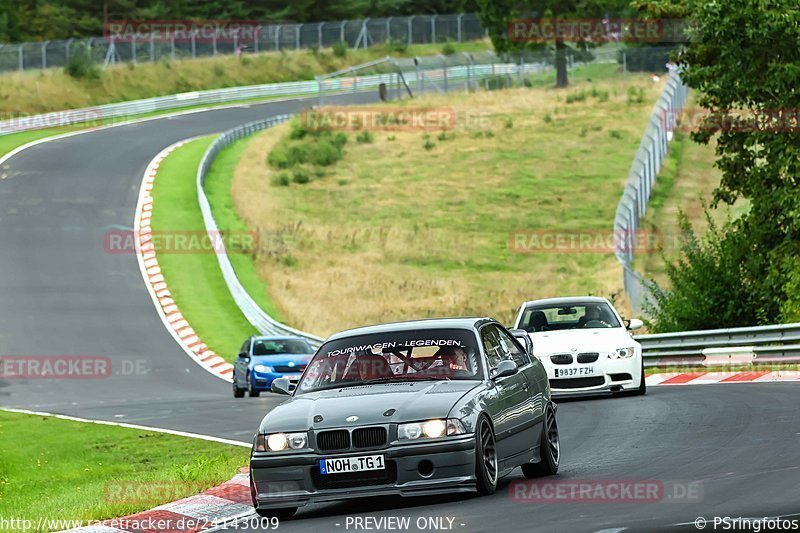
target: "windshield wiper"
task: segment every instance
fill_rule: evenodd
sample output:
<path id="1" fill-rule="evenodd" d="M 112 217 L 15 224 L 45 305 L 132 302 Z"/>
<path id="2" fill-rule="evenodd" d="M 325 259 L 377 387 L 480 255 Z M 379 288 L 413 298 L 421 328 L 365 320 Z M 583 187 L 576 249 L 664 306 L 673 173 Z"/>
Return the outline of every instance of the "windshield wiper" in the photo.
<path id="1" fill-rule="evenodd" d="M 416 381 L 431 381 L 450 380 L 450 378 L 445 376 L 439 376 L 439 377 L 424 375 L 402 375 L 404 376 L 381 377 L 362 381 L 362 384 L 367 384 L 391 382 Z"/>

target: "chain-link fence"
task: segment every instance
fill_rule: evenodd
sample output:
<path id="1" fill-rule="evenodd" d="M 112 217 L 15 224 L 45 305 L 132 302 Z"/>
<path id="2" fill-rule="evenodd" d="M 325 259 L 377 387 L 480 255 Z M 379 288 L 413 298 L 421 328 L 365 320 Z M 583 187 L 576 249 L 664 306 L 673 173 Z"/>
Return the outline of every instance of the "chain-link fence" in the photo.
<path id="1" fill-rule="evenodd" d="M 486 34 L 476 14 L 422 15 L 329 22 L 289 24 L 260 24 L 249 38 L 200 38 L 193 34 L 186 39 L 165 41 L 154 37 L 138 39 L 134 36 L 124 42 L 115 42 L 107 37 L 102 37 L 0 45 L 0 71 L 39 69 L 67 66 L 71 55 L 88 52 L 95 61 L 107 64 L 122 62 L 154 62 L 163 59 L 193 58 L 217 55 L 330 47 L 341 42 L 352 48 L 364 48 L 377 44 L 390 42 L 396 47 L 417 44 L 472 41 L 484 38 Z"/>
<path id="2" fill-rule="evenodd" d="M 641 313 L 647 296 L 647 287 L 643 276 L 633 269 L 632 264 L 639 239 L 640 222 L 645 215 L 655 182 L 666 154 L 676 126 L 676 121 L 688 98 L 688 88 L 683 83 L 675 70 L 671 70 L 665 87 L 657 103 L 644 134 L 630 170 L 623 194 L 617 208 L 614 224 L 615 255 L 623 268 L 624 288 L 636 313 Z"/>

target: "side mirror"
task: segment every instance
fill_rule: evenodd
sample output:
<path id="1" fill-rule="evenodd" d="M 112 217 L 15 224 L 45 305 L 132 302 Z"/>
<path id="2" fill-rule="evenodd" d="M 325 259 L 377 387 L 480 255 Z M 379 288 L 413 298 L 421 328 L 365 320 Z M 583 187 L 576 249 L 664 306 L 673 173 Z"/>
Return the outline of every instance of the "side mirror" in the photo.
<path id="1" fill-rule="evenodd" d="M 248 353 L 244 351 L 243 351 L 238 354 L 238 357 L 244 359 L 248 358 Z"/>
<path id="2" fill-rule="evenodd" d="M 644 325 L 642 320 L 637 319 L 633 318 L 635 319 L 625 320 L 626 328 L 629 330 L 634 331 L 632 330 L 637 330 L 643 327 Z"/>
<path id="3" fill-rule="evenodd" d="M 296 385 L 291 383 L 290 379 L 287 377 L 276 378 L 276 379 L 272 381 L 270 389 L 272 393 L 287 395 L 292 395 L 292 393 L 296 387 Z"/>
<path id="4" fill-rule="evenodd" d="M 510 329 L 509 331 L 523 346 L 528 354 L 532 356 L 533 354 L 533 344 L 527 331 L 523 329 L 517 329 Z"/>
<path id="5" fill-rule="evenodd" d="M 514 375 L 518 372 L 518 367 L 516 363 L 512 360 L 507 359 L 500 362 L 495 369 L 492 370 L 492 374 L 491 378 L 496 380 L 497 379 Z"/>

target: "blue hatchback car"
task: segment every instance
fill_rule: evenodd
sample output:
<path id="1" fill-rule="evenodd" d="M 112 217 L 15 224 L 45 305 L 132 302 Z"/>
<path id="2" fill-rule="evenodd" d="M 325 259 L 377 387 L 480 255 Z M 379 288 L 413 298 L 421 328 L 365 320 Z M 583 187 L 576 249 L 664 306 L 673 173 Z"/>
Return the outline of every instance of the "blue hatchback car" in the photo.
<path id="1" fill-rule="evenodd" d="M 297 337 L 254 336 L 247 339 L 243 345 L 234 364 L 233 375 L 233 394 L 235 398 L 242 398 L 247 390 L 250 397 L 258 397 L 261 391 L 269 391 L 273 380 L 280 377 L 299 378 L 315 351 L 305 338 Z"/>

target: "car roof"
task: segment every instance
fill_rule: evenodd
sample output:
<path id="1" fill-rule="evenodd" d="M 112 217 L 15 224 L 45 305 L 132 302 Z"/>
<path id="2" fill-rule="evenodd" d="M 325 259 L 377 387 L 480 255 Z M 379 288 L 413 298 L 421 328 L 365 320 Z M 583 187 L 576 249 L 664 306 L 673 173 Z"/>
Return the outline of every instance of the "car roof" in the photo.
<path id="1" fill-rule="evenodd" d="M 525 307 L 536 305 L 557 305 L 562 304 L 567 305 L 581 303 L 610 303 L 606 298 L 595 296 L 573 296 L 571 297 L 559 297 L 528 301 L 521 305 Z"/>
<path id="2" fill-rule="evenodd" d="M 459 317 L 457 318 L 440 318 L 406 321 L 386 323 L 367 326 L 341 331 L 330 336 L 327 341 L 354 336 L 380 333 L 426 329 L 474 329 L 488 322 L 497 322 L 493 319 L 488 317 Z"/>

